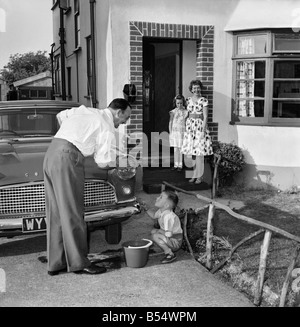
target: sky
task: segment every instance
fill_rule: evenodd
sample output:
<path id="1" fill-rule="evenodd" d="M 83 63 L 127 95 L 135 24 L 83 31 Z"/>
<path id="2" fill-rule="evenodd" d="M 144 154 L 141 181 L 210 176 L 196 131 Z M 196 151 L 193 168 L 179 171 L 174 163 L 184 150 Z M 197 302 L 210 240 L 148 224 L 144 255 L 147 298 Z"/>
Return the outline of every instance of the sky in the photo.
<path id="1" fill-rule="evenodd" d="M 52 0 L 0 0 L 0 69 L 9 62 L 9 55 L 18 53 L 21 54 L 31 51 L 35 52 L 39 50 L 50 52 L 53 41 L 52 30 L 52 13 L 51 9 L 52 5 Z"/>

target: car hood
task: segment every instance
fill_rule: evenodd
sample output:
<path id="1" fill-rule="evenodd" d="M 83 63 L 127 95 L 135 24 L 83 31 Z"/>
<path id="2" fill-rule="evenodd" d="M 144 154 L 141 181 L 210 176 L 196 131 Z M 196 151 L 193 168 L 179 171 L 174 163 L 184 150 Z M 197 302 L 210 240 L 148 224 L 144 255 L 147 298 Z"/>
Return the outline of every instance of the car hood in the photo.
<path id="1" fill-rule="evenodd" d="M 43 180 L 43 162 L 46 151 L 52 139 L 28 140 L 22 140 L 18 139 L 16 140 L 0 140 L 0 186 L 19 183 L 40 181 Z M 90 157 L 85 159 L 85 174 L 86 178 L 102 179 L 107 180 L 108 176 L 107 171 L 99 168 L 94 162 L 93 158 Z"/>

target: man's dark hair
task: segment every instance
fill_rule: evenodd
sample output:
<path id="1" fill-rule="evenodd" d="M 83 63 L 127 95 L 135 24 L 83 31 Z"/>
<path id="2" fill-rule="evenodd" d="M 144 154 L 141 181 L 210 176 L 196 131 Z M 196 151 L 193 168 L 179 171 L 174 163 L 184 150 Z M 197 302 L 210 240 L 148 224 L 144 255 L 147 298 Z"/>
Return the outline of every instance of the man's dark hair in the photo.
<path id="1" fill-rule="evenodd" d="M 131 106 L 128 101 L 122 98 L 116 98 L 109 104 L 108 108 L 109 106 L 110 108 L 115 110 L 118 109 L 122 109 L 120 110 L 125 111 L 129 105 L 130 109 L 131 107 Z"/>

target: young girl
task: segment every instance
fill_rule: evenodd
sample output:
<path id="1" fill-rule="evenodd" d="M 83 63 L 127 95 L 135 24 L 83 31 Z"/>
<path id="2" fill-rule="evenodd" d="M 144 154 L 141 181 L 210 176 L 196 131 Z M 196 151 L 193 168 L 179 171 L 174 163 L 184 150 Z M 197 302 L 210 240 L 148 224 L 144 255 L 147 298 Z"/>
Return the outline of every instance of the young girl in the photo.
<path id="1" fill-rule="evenodd" d="M 159 208 L 156 212 L 152 210 L 146 210 L 147 214 L 154 220 L 158 219 L 159 228 L 155 228 L 151 231 L 152 241 L 156 244 L 164 251 L 165 255 L 161 262 L 162 264 L 173 262 L 176 258 L 175 252 L 180 249 L 182 244 L 183 234 L 179 217 L 174 213 L 174 211 L 178 203 L 178 196 L 173 192 L 168 190 L 164 190 L 156 200 L 155 207 Z"/>
<path id="2" fill-rule="evenodd" d="M 173 104 L 175 108 L 170 111 L 169 130 L 169 137 L 170 147 L 174 147 L 174 166 L 172 170 L 178 169 L 176 170 L 181 171 L 183 166 L 182 159 L 181 149 L 183 140 L 183 136 L 185 131 L 185 124 L 186 118 L 188 114 L 187 110 L 185 108 L 185 98 L 181 95 L 177 95 L 174 99 Z"/>

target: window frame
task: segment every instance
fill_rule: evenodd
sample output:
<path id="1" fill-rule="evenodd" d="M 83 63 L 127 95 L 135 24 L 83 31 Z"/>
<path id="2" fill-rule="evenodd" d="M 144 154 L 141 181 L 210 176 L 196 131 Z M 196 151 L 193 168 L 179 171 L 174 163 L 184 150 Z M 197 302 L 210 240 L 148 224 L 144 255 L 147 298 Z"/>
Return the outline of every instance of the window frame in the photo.
<path id="1" fill-rule="evenodd" d="M 87 95 L 90 97 L 92 97 L 93 89 L 93 80 L 94 76 L 93 75 L 92 62 L 93 58 L 92 53 L 92 42 L 91 35 L 90 35 L 86 37 L 86 49 L 87 67 Z"/>
<path id="2" fill-rule="evenodd" d="M 54 59 L 55 63 L 54 74 L 54 78 L 55 94 L 58 96 L 62 95 L 61 94 L 62 86 L 61 81 L 62 83 L 61 76 L 61 58 L 60 54 L 54 57 L 56 58 Z"/>
<path id="3" fill-rule="evenodd" d="M 276 30 L 267 30 L 245 31 L 234 32 L 233 37 L 232 75 L 232 99 L 231 118 L 232 116 L 231 124 L 251 125 L 282 126 L 300 126 L 300 118 L 288 118 L 272 117 L 273 105 L 274 68 L 275 61 L 299 61 L 300 65 L 300 53 L 296 52 L 292 53 L 288 52 L 274 52 L 274 42 L 275 34 L 284 31 L 278 29 Z M 262 117 L 241 117 L 236 115 L 237 101 L 238 103 L 237 90 L 238 81 L 237 76 L 237 63 L 245 61 L 265 61 L 265 73 L 264 116 Z M 266 54 L 237 54 L 238 48 L 238 37 L 245 36 L 263 35 L 261 34 L 267 35 L 267 49 Z M 284 55 L 288 53 L 288 57 Z M 297 101 L 296 99 L 291 101 Z"/>
<path id="4" fill-rule="evenodd" d="M 79 48 L 81 44 L 80 43 L 80 1 L 78 0 L 74 0 L 74 24 L 75 42 L 75 49 Z"/>

